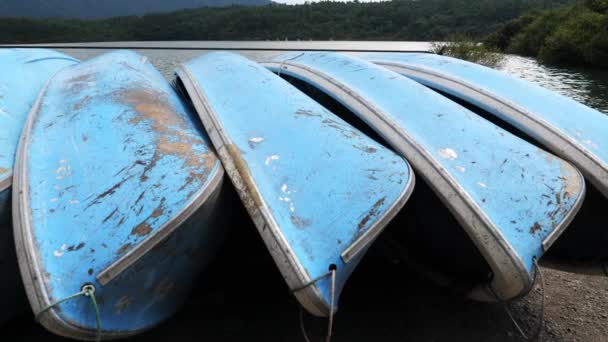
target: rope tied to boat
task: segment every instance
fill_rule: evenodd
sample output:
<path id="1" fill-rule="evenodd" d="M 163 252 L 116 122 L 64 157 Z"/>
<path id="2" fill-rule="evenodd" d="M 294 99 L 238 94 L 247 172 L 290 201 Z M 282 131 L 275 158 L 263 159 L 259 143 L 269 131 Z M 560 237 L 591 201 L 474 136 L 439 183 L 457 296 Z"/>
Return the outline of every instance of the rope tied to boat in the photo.
<path id="1" fill-rule="evenodd" d="M 78 292 L 56 301 L 45 307 L 36 314 L 35 317 L 36 322 L 39 322 L 42 314 L 43 314 L 52 308 L 77 297 L 84 296 L 90 298 L 92 304 L 95 310 L 97 330 L 95 341 L 97 342 L 101 341 L 101 334 L 102 330 L 100 314 L 98 304 L 96 300 L 95 293 L 95 287 L 91 284 L 87 284 L 82 287 L 81 291 Z"/>
<path id="2" fill-rule="evenodd" d="M 534 271 L 533 285 L 535 284 L 538 276 L 540 280 L 541 290 L 541 303 L 540 314 L 538 320 L 537 328 L 535 332 L 529 338 L 517 321 L 513 315 L 508 305 L 509 303 L 505 301 L 501 300 L 490 286 L 490 290 L 497 300 L 501 302 L 504 308 L 510 319 L 521 335 L 525 340 L 530 341 L 536 341 L 540 336 L 542 332 L 545 325 L 544 319 L 545 311 L 545 285 L 543 275 L 538 263 L 536 257 L 533 258 Z"/>
<path id="3" fill-rule="evenodd" d="M 331 276 L 330 301 L 330 309 L 328 321 L 327 335 L 326 336 L 325 342 L 330 342 L 332 337 L 333 323 L 333 318 L 335 311 L 335 288 L 336 272 L 336 268 L 333 264 L 328 272 L 312 280 L 308 283 L 298 288 L 294 289 L 289 292 L 292 294 L 301 291 L 309 287 L 326 278 Z M 304 320 L 304 310 L 302 306 L 300 306 L 299 318 L 301 331 L 305 341 L 307 342 L 311 342 L 306 331 Z"/>

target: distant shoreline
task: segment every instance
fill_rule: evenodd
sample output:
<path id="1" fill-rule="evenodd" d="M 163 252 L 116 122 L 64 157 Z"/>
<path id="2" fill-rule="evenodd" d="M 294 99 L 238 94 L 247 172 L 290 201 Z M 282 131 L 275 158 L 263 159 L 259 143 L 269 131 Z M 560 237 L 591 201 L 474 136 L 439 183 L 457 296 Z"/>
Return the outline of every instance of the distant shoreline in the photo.
<path id="1" fill-rule="evenodd" d="M 545 63 L 608 69 L 608 0 L 582 0 L 573 5 L 540 11 L 533 11 L 507 23 L 501 29 L 487 37 L 486 44 L 499 48 L 503 52 L 533 57 Z"/>
<path id="2" fill-rule="evenodd" d="M 0 44 L 0 48 L 42 48 L 65 49 L 98 49 L 102 50 L 111 49 L 158 50 L 222 50 L 245 51 L 292 51 L 296 50 L 319 51 L 364 52 L 431 52 L 432 42 L 426 42 L 406 41 L 402 42 L 390 41 L 149 41 L 141 42 L 136 42 L 98 42 L 64 43 L 14 44 Z"/>
<path id="3" fill-rule="evenodd" d="M 214 41 L 257 40 L 262 41 L 307 40 L 423 41 L 444 40 L 452 33 L 462 33 L 477 39 L 497 30 L 505 23 L 534 8 L 551 8 L 575 0 L 529 0 L 524 2 L 513 0 L 486 0 L 482 2 L 466 0 L 427 0 L 423 1 L 353 2 L 323 2 L 301 5 L 236 6 L 182 10 L 177 12 L 121 17 L 98 20 L 11 18 L 0 18 L 0 44 L 25 44 L 63 42 L 148 41 Z"/>

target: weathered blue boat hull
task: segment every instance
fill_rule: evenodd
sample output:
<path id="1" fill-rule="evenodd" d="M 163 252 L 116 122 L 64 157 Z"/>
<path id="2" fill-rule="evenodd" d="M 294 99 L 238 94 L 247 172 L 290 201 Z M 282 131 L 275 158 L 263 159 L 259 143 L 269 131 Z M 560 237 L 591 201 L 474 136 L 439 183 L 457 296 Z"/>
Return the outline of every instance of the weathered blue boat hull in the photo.
<path id="1" fill-rule="evenodd" d="M 82 290 L 85 285 L 93 285 L 100 312 L 102 338 L 121 338 L 151 328 L 172 315 L 186 298 L 191 288 L 193 279 L 211 258 L 223 237 L 224 227 L 218 222 L 223 169 L 204 133 L 168 83 L 144 56 L 122 51 L 106 54 L 62 70 L 53 77 L 41 94 L 25 126 L 17 155 L 13 199 L 13 214 L 15 242 L 22 277 L 32 309 L 45 327 L 56 334 L 81 339 L 95 338 L 97 328 L 95 310 L 88 297 L 79 296 L 44 311 L 45 307 Z"/>
<path id="2" fill-rule="evenodd" d="M 515 132 L 523 132 L 529 140 L 540 145 L 574 164 L 594 187 L 590 188 L 581 212 L 547 255 L 553 267 L 583 273 L 603 273 L 608 255 L 608 231 L 603 223 L 608 219 L 608 214 L 604 209 L 608 204 L 608 115 L 597 111 L 559 94 L 526 81 L 480 65 L 449 57 L 431 54 L 409 53 L 372 53 L 364 56 L 369 60 L 411 78 L 420 83 L 448 94 L 482 109 L 504 123 L 505 127 Z"/>
<path id="3" fill-rule="evenodd" d="M 40 91 L 51 76 L 64 67 L 78 63 L 77 60 L 55 51 L 44 49 L 0 49 L 0 217 L 3 217 L 1 213 L 9 210 L 10 203 L 9 199 L 12 180 L 14 157 L 21 131 L 28 114 Z M 0 225 L 9 223 L 0 221 Z"/>
<path id="4" fill-rule="evenodd" d="M 409 77 L 425 85 L 442 91 L 479 107 L 530 136 L 555 154 L 571 162 L 581 170 L 587 179 L 608 198 L 608 115 L 604 114 L 557 93 L 499 71 L 477 64 L 449 57 L 431 54 L 411 53 L 374 53 L 365 55 L 366 59 Z"/>
<path id="5" fill-rule="evenodd" d="M 14 156 L 21 130 L 28 114 L 40 91 L 50 77 L 62 68 L 77 63 L 77 60 L 55 51 L 44 49 L 0 49 L 0 189 L 0 194 L 10 188 L 14 161 Z M 6 202 L 0 202 L 1 206 Z"/>
<path id="6" fill-rule="evenodd" d="M 14 157 L 22 127 L 30 110 L 43 86 L 51 76 L 64 67 L 78 63 L 75 59 L 54 51 L 43 49 L 0 49 L 0 231 L 0 273 L 2 277 L 0 288 L 0 302 L 5 303 L 8 309 L 0 312 L 0 323 L 18 312 L 26 311 L 26 302 L 21 285 L 21 280 L 18 274 L 17 263 L 15 256 L 12 229 L 10 221 L 10 199 L 12 180 Z"/>
<path id="7" fill-rule="evenodd" d="M 295 52 L 283 55 L 263 64 L 275 72 L 298 79 L 332 97 L 361 119 L 397 151 L 410 160 L 415 170 L 431 187 L 454 215 L 486 260 L 494 274 L 488 287 L 482 284 L 472 294 L 475 298 L 486 300 L 506 300 L 525 294 L 532 286 L 534 275 L 534 260 L 539 259 L 562 232 L 577 212 L 584 197 L 584 181 L 579 172 L 569 164 L 508 133 L 466 109 L 407 78 L 358 58 L 332 53 L 302 53 Z"/>
<path id="8" fill-rule="evenodd" d="M 370 139 L 290 85 L 258 64 L 237 55 L 228 53 L 209 53 L 184 64 L 177 72 L 178 80 L 191 99 L 234 185 L 288 285 L 302 305 L 314 315 L 323 316 L 330 314 L 347 279 L 371 243 L 406 202 L 413 188 L 414 178 L 408 164 L 402 158 Z M 332 289 L 331 277 L 327 275 L 329 269 L 335 269 L 335 293 Z"/>

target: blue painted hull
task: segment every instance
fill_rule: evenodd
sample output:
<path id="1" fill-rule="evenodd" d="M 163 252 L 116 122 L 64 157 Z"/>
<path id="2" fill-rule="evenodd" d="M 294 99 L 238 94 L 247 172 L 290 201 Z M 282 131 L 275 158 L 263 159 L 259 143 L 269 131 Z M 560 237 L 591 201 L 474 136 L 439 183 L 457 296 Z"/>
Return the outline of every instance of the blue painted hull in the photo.
<path id="1" fill-rule="evenodd" d="M 360 59 L 333 53 L 300 53 L 295 52 L 280 56 L 264 64 L 274 71 L 300 80 L 337 100 L 367 124 L 396 150 L 409 160 L 418 174 L 426 181 L 454 215 L 486 260 L 493 273 L 491 284 L 479 286 L 471 295 L 483 300 L 506 300 L 525 294 L 532 286 L 534 271 L 534 259 L 539 259 L 560 234 L 577 212 L 584 196 L 585 186 L 581 174 L 569 164 L 512 135 L 464 108 L 405 77 Z"/>
<path id="2" fill-rule="evenodd" d="M 10 203 L 8 194 L 11 186 L 15 152 L 24 122 L 39 93 L 49 78 L 62 68 L 77 63 L 75 59 L 51 50 L 41 49 L 0 49 L 0 218 L 3 212 L 9 210 Z M 9 223 L 0 221 L 0 225 Z"/>
<path id="3" fill-rule="evenodd" d="M 608 115 L 595 110 L 566 97 L 526 81 L 480 65 L 449 57 L 430 54 L 411 53 L 377 53 L 366 55 L 366 59 L 405 75 L 423 84 L 438 89 L 475 105 L 513 126 L 541 143 L 549 150 L 574 164 L 596 188 L 608 198 Z"/>
<path id="4" fill-rule="evenodd" d="M 15 152 L 20 134 L 25 120 L 39 93 L 49 78 L 64 67 L 78 63 L 77 60 L 55 51 L 43 49 L 0 49 L 0 56 L 0 192 L 10 188 Z"/>
<path id="5" fill-rule="evenodd" d="M 409 53 L 375 53 L 364 56 L 369 60 L 409 77 L 422 84 L 439 90 L 479 107 L 508 125 L 510 129 L 525 133 L 531 140 L 574 164 L 594 187 L 590 189 L 581 212 L 548 254 L 551 265 L 571 271 L 586 273 L 604 272 L 596 266 L 603 265 L 608 257 L 608 231 L 601 222 L 608 220 L 608 216 L 604 209 L 608 203 L 608 115 L 583 105 L 573 100 L 529 82 L 483 66 L 453 58 L 431 54 Z"/>
<path id="6" fill-rule="evenodd" d="M 81 290 L 85 284 L 92 284 L 99 303 L 103 338 L 118 338 L 128 336 L 150 328 L 171 316 L 188 296 L 193 279 L 211 258 L 222 239 L 224 228 L 218 220 L 223 169 L 203 132 L 171 87 L 145 57 L 129 52 L 113 52 L 64 69 L 52 78 L 39 98 L 25 127 L 19 147 L 15 169 L 13 220 L 16 246 L 22 276 L 33 312 L 39 313 L 44 307 Z M 40 322 L 48 329 L 60 335 L 81 339 L 90 339 L 96 336 L 96 319 L 93 306 L 88 298 L 81 296 L 55 306 L 40 316 Z"/>
<path id="7" fill-rule="evenodd" d="M 403 159 L 367 137 L 261 66 L 238 55 L 226 53 L 210 53 L 202 56 L 183 65 L 177 72 L 178 78 L 193 102 L 227 171 L 241 198 L 287 283 L 303 306 L 314 315 L 325 316 L 332 311 L 331 277 L 325 276 L 332 265 L 336 266 L 335 299 L 339 295 L 347 279 L 369 246 L 384 227 L 406 202 L 413 188 L 414 178 L 407 163 Z"/>
<path id="8" fill-rule="evenodd" d="M 12 230 L 10 222 L 11 191 L 14 157 L 22 127 L 40 91 L 50 77 L 62 68 L 77 63 L 78 61 L 60 53 L 44 49 L 0 49 L 0 230 L 0 272 L 3 280 L 0 286 L 0 302 L 6 303 L 9 310 L 4 310 L 0 315 L 0 323 L 15 313 L 25 311 L 26 303 L 18 274 L 17 265 L 14 250 Z"/>

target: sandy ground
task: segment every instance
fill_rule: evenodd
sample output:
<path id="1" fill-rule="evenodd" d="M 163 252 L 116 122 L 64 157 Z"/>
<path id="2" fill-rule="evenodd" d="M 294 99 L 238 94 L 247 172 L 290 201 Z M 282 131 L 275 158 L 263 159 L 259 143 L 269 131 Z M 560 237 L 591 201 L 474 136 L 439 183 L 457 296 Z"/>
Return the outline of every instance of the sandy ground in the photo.
<path id="1" fill-rule="evenodd" d="M 335 316 L 334 341 L 524 341 L 501 304 L 473 302 L 438 286 L 408 268 L 397 259 L 391 259 L 379 248 L 372 248 L 347 284 L 340 300 L 340 312 Z M 197 282 L 196 291 L 187 302 L 183 310 L 172 319 L 149 332 L 133 339 L 135 341 L 245 341 L 303 341 L 299 323 L 299 307 L 288 291 L 261 241 L 252 227 L 241 227 L 233 230 L 227 243 L 212 266 Z M 579 275 L 543 268 L 546 302 L 545 323 L 539 341 L 608 341 L 608 277 Z M 541 304 L 541 287 L 537 286 L 527 297 L 509 304 L 513 315 L 527 334 L 532 334 L 537 327 Z M 29 312 L 4 326 L 3 335 L 17 334 L 28 340 L 47 341 L 62 340 L 47 333 L 44 329 L 33 322 L 33 318 Z M 305 325 L 312 341 L 320 341 L 325 332 L 327 321 L 305 315 Z"/>

